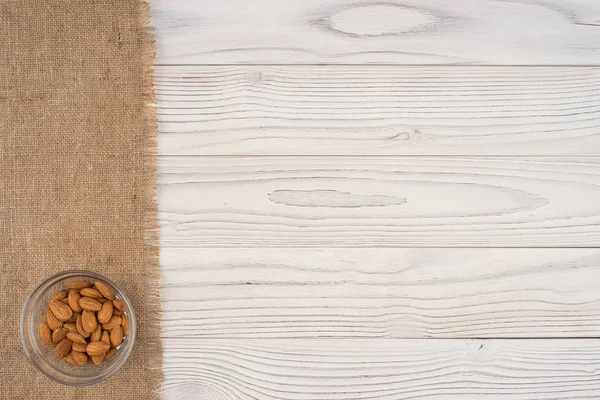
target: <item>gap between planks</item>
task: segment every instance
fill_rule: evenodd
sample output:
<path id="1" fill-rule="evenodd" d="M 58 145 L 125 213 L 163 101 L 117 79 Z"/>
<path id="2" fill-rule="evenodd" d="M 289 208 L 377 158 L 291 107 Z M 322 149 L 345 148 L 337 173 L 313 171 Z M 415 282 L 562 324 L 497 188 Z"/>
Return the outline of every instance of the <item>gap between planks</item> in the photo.
<path id="1" fill-rule="evenodd" d="M 186 63 L 179 64 L 162 63 L 155 63 L 154 67 L 325 67 L 404 67 L 417 67 L 464 68 L 477 68 L 481 67 L 490 68 L 575 68 L 599 68 L 600 64 L 526 64 L 522 65 L 518 64 L 408 64 L 396 63 L 384 64 L 370 63 L 366 64 L 354 63 L 343 64 L 339 63 L 300 63 L 296 64 L 266 63 Z"/>

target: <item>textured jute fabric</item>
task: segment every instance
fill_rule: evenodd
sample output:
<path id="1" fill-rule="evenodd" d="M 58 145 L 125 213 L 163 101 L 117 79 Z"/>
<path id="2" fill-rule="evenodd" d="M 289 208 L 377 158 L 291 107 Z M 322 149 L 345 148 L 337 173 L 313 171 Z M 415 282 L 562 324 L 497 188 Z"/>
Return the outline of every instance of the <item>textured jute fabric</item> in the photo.
<path id="1" fill-rule="evenodd" d="M 0 321 L 0 399 L 137 399 L 146 400 L 158 397 L 161 379 L 160 310 L 155 188 L 156 170 L 155 116 L 150 105 L 153 101 L 151 70 L 154 56 L 148 6 L 142 0 L 0 0 Z M 97 385 L 75 388 L 58 384 L 38 372 L 23 352 L 19 337 L 19 317 L 25 299 L 33 288 L 49 275 L 69 269 L 83 269 L 97 271 L 113 280 L 131 296 L 139 322 L 135 350 L 125 365 L 116 375 Z"/>

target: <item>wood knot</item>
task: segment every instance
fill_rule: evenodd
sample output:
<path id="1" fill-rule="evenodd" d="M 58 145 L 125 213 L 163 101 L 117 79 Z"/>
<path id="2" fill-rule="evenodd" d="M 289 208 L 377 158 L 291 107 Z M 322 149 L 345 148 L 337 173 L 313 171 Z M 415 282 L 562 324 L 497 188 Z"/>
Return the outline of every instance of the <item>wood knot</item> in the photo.
<path id="1" fill-rule="evenodd" d="M 387 195 L 378 195 L 360 194 L 345 192 L 334 190 L 276 190 L 269 194 L 269 199 L 274 203 L 300 207 L 318 207 L 341 208 L 376 207 L 399 205 L 406 203 L 406 199 Z"/>
<path id="2" fill-rule="evenodd" d="M 366 4 L 347 8 L 332 15 L 324 22 L 325 27 L 334 31 L 357 37 L 368 36 L 398 35 L 405 33 L 412 33 L 430 29 L 438 22 L 438 18 L 434 15 L 428 12 L 418 8 L 405 6 L 392 3 L 378 3 L 374 4 Z"/>

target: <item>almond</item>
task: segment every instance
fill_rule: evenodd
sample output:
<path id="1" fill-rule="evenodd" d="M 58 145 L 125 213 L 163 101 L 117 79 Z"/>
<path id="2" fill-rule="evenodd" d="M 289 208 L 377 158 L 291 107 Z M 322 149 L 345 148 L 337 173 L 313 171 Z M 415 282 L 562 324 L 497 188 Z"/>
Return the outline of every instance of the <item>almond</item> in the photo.
<path id="1" fill-rule="evenodd" d="M 49 303 L 46 312 L 46 321 L 41 323 L 39 327 L 39 335 L 41 340 L 50 345 L 54 346 L 54 357 L 63 358 L 68 362 L 77 365 L 84 365 L 88 363 L 99 365 L 105 360 L 113 358 L 118 352 L 117 347 L 121 346 L 130 329 L 130 318 L 125 314 L 126 306 L 122 299 L 116 299 L 114 289 L 104 282 L 98 281 L 94 283 L 86 280 L 78 280 L 67 283 L 68 290 L 62 290 L 55 294 Z"/>
<path id="2" fill-rule="evenodd" d="M 83 310 L 79 304 L 80 294 L 75 290 L 71 290 L 69 293 L 68 297 L 68 301 L 69 305 L 74 312 L 81 313 Z"/>
<path id="3" fill-rule="evenodd" d="M 91 297 L 92 298 L 99 299 L 103 297 L 103 296 L 98 290 L 91 288 L 85 288 L 80 290 L 80 294 L 83 296 Z"/>
<path id="4" fill-rule="evenodd" d="M 88 360 L 87 354 L 86 354 L 83 352 L 72 351 L 71 353 L 72 357 L 77 364 L 80 365 L 85 365 L 87 362 L 87 358 Z"/>
<path id="5" fill-rule="evenodd" d="M 57 358 L 64 358 L 71 352 L 72 342 L 67 337 L 60 342 L 58 344 L 54 350 L 54 356 Z"/>
<path id="6" fill-rule="evenodd" d="M 94 313 L 90 311 L 84 309 L 84 310 L 82 314 L 82 325 L 84 330 L 90 334 L 96 330 L 97 326 L 97 320 Z"/>
<path id="7" fill-rule="evenodd" d="M 110 346 L 110 340 L 108 331 L 103 331 L 101 337 L 101 341 L 105 343 Z"/>
<path id="8" fill-rule="evenodd" d="M 72 364 L 77 365 L 77 364 L 73 358 L 72 354 L 70 352 L 65 358 L 66 361 Z"/>
<path id="9" fill-rule="evenodd" d="M 52 344 L 52 332 L 48 326 L 48 324 L 44 322 L 40 325 L 39 332 L 40 336 L 44 342 L 48 344 Z"/>
<path id="10" fill-rule="evenodd" d="M 84 353 L 86 352 L 87 344 L 88 343 L 83 344 L 74 342 L 72 345 L 72 351 L 82 352 Z"/>
<path id="11" fill-rule="evenodd" d="M 114 300 L 115 298 L 115 293 L 113 289 L 109 286 L 103 282 L 99 281 L 96 281 L 94 286 L 103 296 L 109 300 Z"/>
<path id="12" fill-rule="evenodd" d="M 115 348 L 110 348 L 106 354 L 104 361 L 105 359 L 105 361 L 110 359 L 111 358 L 116 354 L 118 350 Z"/>
<path id="13" fill-rule="evenodd" d="M 102 353 L 104 354 L 91 356 L 92 363 L 96 365 L 98 365 L 102 363 L 105 359 L 105 353 Z"/>
<path id="14" fill-rule="evenodd" d="M 69 332 L 78 333 L 78 332 L 77 328 L 76 323 L 68 322 L 70 323 L 66 323 L 62 326 Z"/>
<path id="15" fill-rule="evenodd" d="M 46 322 L 49 328 L 53 331 L 63 326 L 63 322 L 56 318 L 56 317 L 49 308 L 46 313 Z"/>
<path id="16" fill-rule="evenodd" d="M 114 307 L 119 310 L 119 311 L 124 312 L 126 311 L 126 307 L 124 302 L 122 300 L 118 299 L 114 299 L 112 302 Z"/>
<path id="17" fill-rule="evenodd" d="M 107 301 L 102 305 L 102 309 L 98 312 L 97 317 L 98 321 L 103 324 L 109 322 L 112 317 L 113 311 L 113 303 L 109 301 Z"/>
<path id="18" fill-rule="evenodd" d="M 82 322 L 82 317 L 78 315 L 76 323 L 77 330 L 80 335 L 85 338 L 87 338 L 91 335 L 84 329 Z"/>
<path id="19" fill-rule="evenodd" d="M 66 335 L 66 337 L 70 339 L 73 343 L 73 344 L 77 343 L 78 344 L 87 344 L 86 339 L 78 333 L 68 332 Z"/>
<path id="20" fill-rule="evenodd" d="M 101 341 L 96 341 L 88 344 L 86 350 L 87 354 L 91 356 L 96 356 L 105 354 L 109 349 L 110 345 L 105 343 Z"/>
<path id="21" fill-rule="evenodd" d="M 102 331 L 101 326 L 99 323 L 96 329 L 90 336 L 90 341 L 100 341 L 101 339 L 101 335 Z"/>
<path id="22" fill-rule="evenodd" d="M 123 331 L 121 327 L 120 326 L 115 328 L 110 332 L 110 340 L 112 347 L 117 347 L 122 343 L 123 339 Z"/>
<path id="23" fill-rule="evenodd" d="M 60 342 L 64 339 L 65 339 L 68 331 L 65 329 L 61 327 L 54 331 L 52 335 L 52 342 L 56 344 L 57 344 Z"/>
<path id="24" fill-rule="evenodd" d="M 81 315 L 80 313 L 74 312 L 72 317 L 68 320 L 64 322 L 71 323 L 75 323 L 77 318 L 77 316 Z"/>
<path id="25" fill-rule="evenodd" d="M 77 280 L 67 283 L 67 287 L 70 289 L 74 289 L 77 290 L 85 288 L 91 287 L 91 282 L 87 280 Z"/>
<path id="26" fill-rule="evenodd" d="M 102 324 L 103 329 L 106 330 L 111 330 L 119 326 L 121 326 L 122 321 L 122 317 L 116 316 L 112 316 L 108 323 Z"/>
<path id="27" fill-rule="evenodd" d="M 97 300 L 90 297 L 81 297 L 79 300 L 79 305 L 85 310 L 91 311 L 93 312 L 100 311 L 102 306 Z"/>
<path id="28" fill-rule="evenodd" d="M 121 326 L 123 331 L 123 333 L 125 336 L 129 334 L 130 328 L 130 321 L 127 315 L 124 315 L 120 318 L 122 318 L 122 322 Z"/>
<path id="29" fill-rule="evenodd" d="M 60 301 L 54 300 L 50 302 L 49 307 L 52 312 L 56 317 L 59 321 L 65 321 L 69 320 L 72 316 L 73 312 L 69 306 Z"/>
<path id="30" fill-rule="evenodd" d="M 66 298 L 69 292 L 66 290 L 62 290 L 55 295 L 52 300 L 60 301 Z"/>

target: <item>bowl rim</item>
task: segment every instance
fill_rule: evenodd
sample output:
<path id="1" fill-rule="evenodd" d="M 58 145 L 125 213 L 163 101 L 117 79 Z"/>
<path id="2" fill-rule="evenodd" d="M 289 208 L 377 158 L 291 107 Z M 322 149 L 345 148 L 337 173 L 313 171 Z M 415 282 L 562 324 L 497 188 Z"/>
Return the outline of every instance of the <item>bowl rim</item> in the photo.
<path id="1" fill-rule="evenodd" d="M 99 383 L 109 378 L 121 368 L 129 358 L 133 350 L 135 342 L 137 323 L 134 309 L 131 301 L 124 291 L 110 279 L 99 273 L 87 270 L 65 270 L 46 277 L 30 292 L 23 304 L 20 319 L 20 339 L 25 353 L 36 369 L 49 378 L 58 383 L 69 386 L 87 386 Z M 79 382 L 68 382 L 50 374 L 38 365 L 35 360 L 25 339 L 25 322 L 28 306 L 32 300 L 33 295 L 37 293 L 47 282 L 60 277 L 64 275 L 80 275 L 93 277 L 106 283 L 120 292 L 127 306 L 127 314 L 131 324 L 130 332 L 128 336 L 131 343 L 131 347 L 124 357 L 112 365 L 109 373 L 100 376 L 92 375 L 84 377 L 85 381 Z M 36 341 L 33 341 L 41 358 L 46 360 L 41 351 Z M 38 299 L 34 305 L 35 309 L 41 299 Z M 46 361 L 54 369 L 60 371 L 59 369 Z M 34 331 L 35 327 L 32 322 L 31 326 Z"/>

